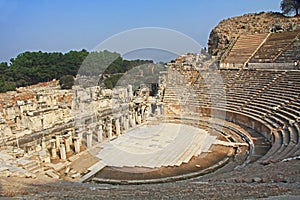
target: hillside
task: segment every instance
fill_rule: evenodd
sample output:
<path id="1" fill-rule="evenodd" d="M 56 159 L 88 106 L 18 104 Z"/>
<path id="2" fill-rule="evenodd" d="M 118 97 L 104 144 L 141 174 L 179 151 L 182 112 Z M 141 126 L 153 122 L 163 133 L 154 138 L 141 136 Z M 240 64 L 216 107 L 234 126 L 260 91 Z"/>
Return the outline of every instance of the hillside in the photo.
<path id="1" fill-rule="evenodd" d="M 262 13 L 247 14 L 240 16 L 226 19 L 221 21 L 211 32 L 209 37 L 208 46 L 208 50 L 211 55 L 221 56 L 228 47 L 240 34 L 247 33 L 266 33 L 270 32 L 272 28 L 275 28 L 287 30 L 287 31 L 299 29 L 300 19 L 299 17 L 288 17 L 283 15 L 279 13 L 267 12 L 260 12 Z"/>

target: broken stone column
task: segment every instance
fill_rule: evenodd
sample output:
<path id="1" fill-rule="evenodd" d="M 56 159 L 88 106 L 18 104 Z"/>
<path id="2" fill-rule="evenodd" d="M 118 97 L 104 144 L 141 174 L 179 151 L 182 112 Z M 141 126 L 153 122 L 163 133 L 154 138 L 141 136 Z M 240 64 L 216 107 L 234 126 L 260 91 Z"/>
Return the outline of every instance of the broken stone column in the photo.
<path id="1" fill-rule="evenodd" d="M 92 146 L 92 134 L 93 133 L 89 132 L 87 134 L 87 148 L 91 148 Z"/>
<path id="2" fill-rule="evenodd" d="M 60 148 L 60 144 L 61 136 L 59 135 L 55 135 L 56 141 L 56 148 L 59 149 Z"/>
<path id="3" fill-rule="evenodd" d="M 135 127 L 136 125 L 135 114 L 132 119 L 132 127 Z"/>
<path id="4" fill-rule="evenodd" d="M 80 142 L 80 138 L 78 137 L 74 137 L 74 149 L 76 154 L 80 153 L 80 145 L 81 147 Z"/>
<path id="5" fill-rule="evenodd" d="M 122 126 L 124 131 L 126 130 L 126 115 L 124 115 L 123 118 L 123 122 Z"/>
<path id="6" fill-rule="evenodd" d="M 148 103 L 145 111 L 145 119 L 146 121 L 149 117 L 152 111 L 152 106 L 149 102 L 149 105 Z"/>
<path id="7" fill-rule="evenodd" d="M 106 136 L 109 138 L 107 139 L 112 139 L 112 118 L 110 117 L 108 117 L 106 121 L 105 129 L 106 131 Z"/>
<path id="8" fill-rule="evenodd" d="M 133 121 L 132 114 L 129 114 L 129 126 L 132 127 L 133 127 Z"/>
<path id="9" fill-rule="evenodd" d="M 125 124 L 124 119 L 125 121 L 125 116 L 122 115 L 120 118 L 120 126 L 121 134 L 124 132 L 125 128 Z"/>
<path id="10" fill-rule="evenodd" d="M 119 119 L 116 119 L 115 122 L 116 131 L 116 135 L 119 136 L 120 134 L 120 124 Z"/>
<path id="11" fill-rule="evenodd" d="M 136 125 L 136 117 L 135 112 L 132 117 L 132 127 L 135 127 Z"/>
<path id="12" fill-rule="evenodd" d="M 83 133 L 82 132 L 78 132 L 77 137 L 78 135 L 80 145 L 82 145 Z"/>
<path id="13" fill-rule="evenodd" d="M 128 93 L 129 99 L 132 99 L 133 98 L 133 94 L 132 85 L 128 85 Z"/>
<path id="14" fill-rule="evenodd" d="M 149 118 L 151 111 L 151 104 L 147 104 L 147 105 L 144 109 L 143 113 L 143 117 L 142 120 L 145 121 Z"/>
<path id="15" fill-rule="evenodd" d="M 42 149 L 46 149 L 47 148 L 46 145 L 46 141 L 45 137 L 42 137 Z"/>
<path id="16" fill-rule="evenodd" d="M 125 131 L 129 129 L 129 121 L 128 116 L 127 114 L 124 118 L 124 129 Z"/>
<path id="17" fill-rule="evenodd" d="M 66 152 L 70 152 L 71 148 L 70 150 L 70 135 L 66 135 L 64 138 L 64 142 L 66 150 Z"/>
<path id="18" fill-rule="evenodd" d="M 70 131 L 68 132 L 69 138 L 69 144 L 72 145 L 73 143 L 72 136 L 72 134 L 73 136 L 72 131 Z"/>
<path id="19" fill-rule="evenodd" d="M 157 104 L 156 113 L 157 115 L 161 115 L 161 107 L 158 105 Z"/>
<path id="20" fill-rule="evenodd" d="M 98 129 L 98 141 L 100 144 L 103 140 L 103 132 L 102 125 L 100 125 Z"/>
<path id="21" fill-rule="evenodd" d="M 60 146 L 60 157 L 62 160 L 66 160 L 66 153 L 65 146 L 66 145 L 62 144 Z"/>
<path id="22" fill-rule="evenodd" d="M 55 159 L 56 157 L 57 159 L 57 152 L 56 145 L 56 141 L 57 140 L 53 139 L 51 141 L 51 158 Z"/>
<path id="23" fill-rule="evenodd" d="M 136 115 L 136 120 L 137 124 L 141 124 L 141 116 L 137 111 L 136 113 L 135 117 Z"/>
<path id="24" fill-rule="evenodd" d="M 108 131 L 108 138 L 111 139 L 112 139 L 112 124 L 110 121 L 107 125 Z"/>
<path id="25" fill-rule="evenodd" d="M 145 115 L 146 107 L 144 104 L 141 109 L 141 113 L 140 111 L 141 115 L 140 113 L 141 117 L 141 122 L 144 122 L 145 120 Z"/>

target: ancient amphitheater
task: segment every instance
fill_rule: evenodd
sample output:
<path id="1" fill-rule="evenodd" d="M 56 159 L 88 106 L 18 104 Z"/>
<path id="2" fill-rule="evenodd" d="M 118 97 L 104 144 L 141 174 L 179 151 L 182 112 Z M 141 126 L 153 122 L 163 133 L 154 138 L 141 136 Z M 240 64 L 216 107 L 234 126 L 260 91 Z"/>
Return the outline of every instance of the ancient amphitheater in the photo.
<path id="1" fill-rule="evenodd" d="M 134 94 L 131 86 L 117 88 L 112 91 L 97 86 L 86 89 L 76 86 L 71 90 L 61 90 L 56 81 L 35 85 L 0 95 L 1 106 L 0 125 L 1 135 L 0 170 L 1 174 L 0 191 L 2 196 L 19 196 L 23 198 L 136 198 L 140 199 L 167 198 L 202 198 L 206 199 L 249 198 L 269 197 L 275 195 L 286 195 L 291 198 L 299 198 L 300 114 L 300 69 L 295 64 L 300 54 L 300 30 L 273 33 L 242 34 L 231 43 L 217 64 L 210 60 L 203 62 L 205 55 L 193 54 L 186 54 L 167 64 L 165 72 L 160 72 L 157 95 L 151 96 L 148 88 L 142 88 Z"/>

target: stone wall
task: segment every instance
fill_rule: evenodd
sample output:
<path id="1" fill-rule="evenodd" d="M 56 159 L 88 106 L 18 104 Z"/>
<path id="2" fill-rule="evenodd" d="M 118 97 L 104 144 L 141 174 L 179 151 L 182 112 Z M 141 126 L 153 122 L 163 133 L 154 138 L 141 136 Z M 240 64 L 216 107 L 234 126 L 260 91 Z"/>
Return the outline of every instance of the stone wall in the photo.
<path id="1" fill-rule="evenodd" d="M 0 94 L 0 112 L 1 120 L 0 129 L 2 145 L 6 142 L 9 142 L 18 138 L 55 127 L 72 121 L 71 109 L 72 99 L 72 93 L 67 90 L 60 90 L 57 81 L 52 81 L 54 82 L 42 83 L 37 85 L 24 88 L 20 88 L 16 91 L 4 93 Z"/>

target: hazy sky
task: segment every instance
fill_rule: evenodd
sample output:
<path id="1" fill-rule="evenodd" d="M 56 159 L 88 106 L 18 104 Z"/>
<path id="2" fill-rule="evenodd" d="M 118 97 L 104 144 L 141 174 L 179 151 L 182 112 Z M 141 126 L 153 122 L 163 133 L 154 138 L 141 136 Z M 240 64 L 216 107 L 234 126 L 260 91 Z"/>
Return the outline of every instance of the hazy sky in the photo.
<path id="1" fill-rule="evenodd" d="M 120 32 L 135 28 L 148 27 L 158 27 L 176 30 L 192 38 L 202 46 L 206 46 L 209 33 L 212 28 L 222 19 L 243 14 L 264 11 L 279 11 L 280 0 L 0 0 L 0 61 L 6 61 L 20 53 L 28 50 L 33 51 L 57 51 L 66 52 L 70 50 L 80 50 L 84 48 L 88 50 L 92 50 L 100 43 L 111 36 Z"/>

